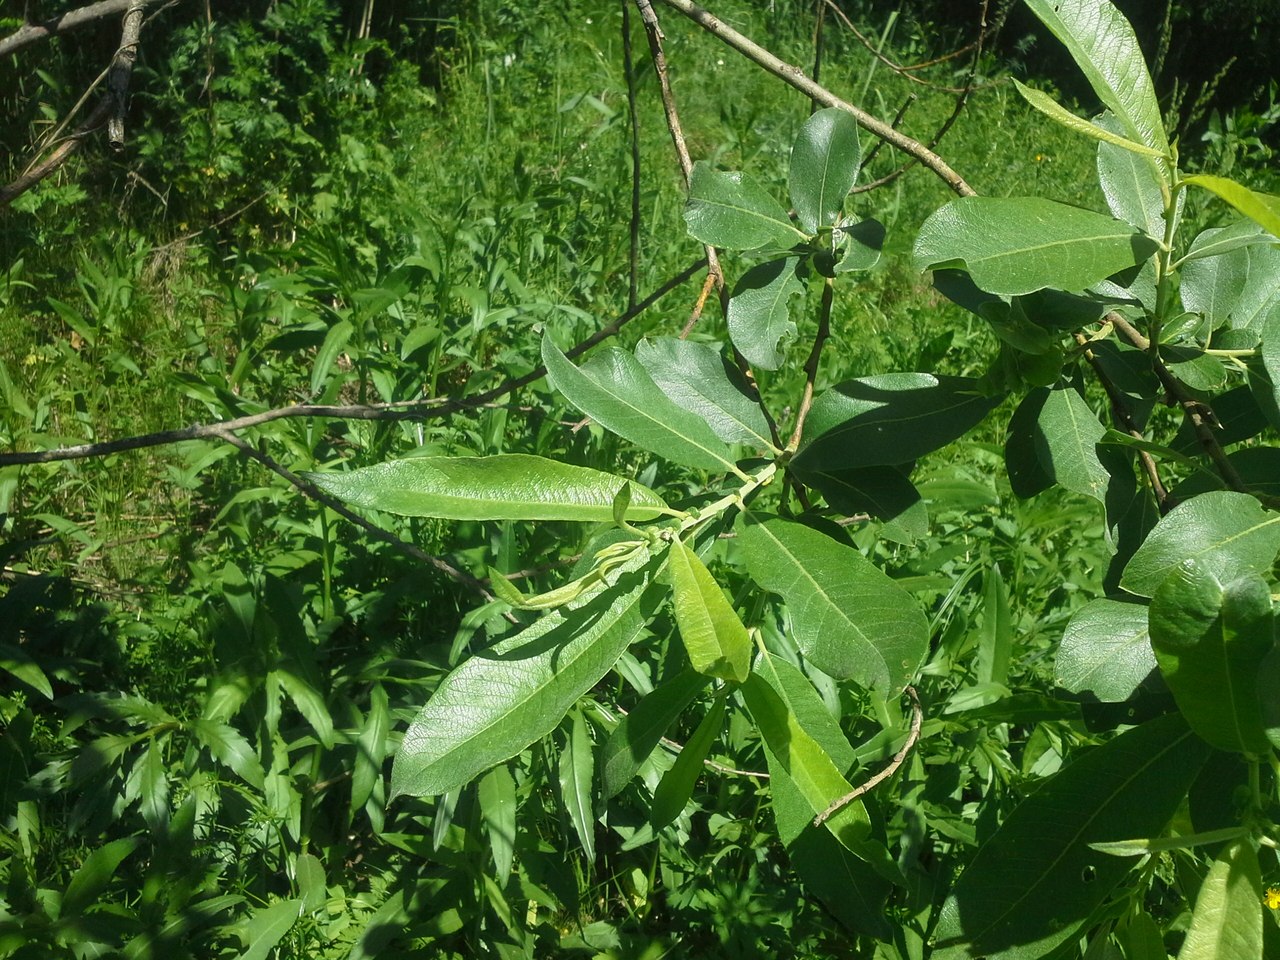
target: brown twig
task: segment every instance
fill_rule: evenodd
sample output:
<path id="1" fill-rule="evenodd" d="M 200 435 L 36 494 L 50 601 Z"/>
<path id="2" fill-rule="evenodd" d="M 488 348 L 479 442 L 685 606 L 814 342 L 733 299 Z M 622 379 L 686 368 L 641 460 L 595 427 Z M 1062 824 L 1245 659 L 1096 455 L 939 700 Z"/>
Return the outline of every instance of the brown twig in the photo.
<path id="1" fill-rule="evenodd" d="M 110 98 L 103 98 L 81 125 L 58 144 L 45 159 L 8 184 L 0 187 L 0 209 L 4 209 L 63 165 L 79 148 L 85 139 L 105 121 L 114 107 Z"/>
<path id="2" fill-rule="evenodd" d="M 135 4 L 144 7 L 159 2 L 159 0 L 102 0 L 49 19 L 41 23 L 27 24 L 0 40 L 0 57 L 12 55 L 31 45 L 56 34 L 60 34 L 101 19 L 123 13 Z"/>
<path id="3" fill-rule="evenodd" d="M 916 689 L 909 685 L 904 689 L 909 695 L 912 702 L 912 718 L 910 730 L 906 741 L 886 768 L 832 803 L 814 818 L 813 825 L 818 828 L 843 808 L 868 792 L 895 773 L 900 767 L 919 737 L 922 725 L 923 713 Z"/>
<path id="4" fill-rule="evenodd" d="M 1213 463 L 1222 479 L 1231 490 L 1246 493 L 1251 492 L 1230 461 L 1214 434 L 1210 420 L 1205 414 L 1212 412 L 1205 404 L 1191 396 L 1177 376 L 1170 371 L 1156 350 L 1152 350 L 1152 342 L 1117 312 L 1109 312 L 1104 319 L 1132 345 L 1147 353 L 1151 361 L 1152 368 L 1171 400 L 1180 407 L 1191 426 L 1202 448 Z"/>
<path id="5" fill-rule="evenodd" d="M 1139 429 L 1130 411 L 1126 396 L 1116 385 L 1109 376 L 1096 355 L 1088 346 L 1089 340 L 1078 331 L 1075 335 L 1076 342 L 1083 350 L 1084 355 L 1109 398 L 1113 419 L 1129 436 L 1139 440 L 1145 439 L 1143 432 Z M 1168 511 L 1168 492 L 1162 481 L 1154 458 L 1146 450 L 1138 450 L 1138 456 L 1162 514 Z"/>
<path id="6" fill-rule="evenodd" d="M 692 163 L 684 136 L 670 81 L 663 43 L 665 38 L 656 14 L 649 0 L 635 0 L 644 25 L 654 64 L 655 73 L 659 82 L 660 93 L 668 128 L 687 189 L 691 181 Z M 708 272 L 721 294 L 722 302 L 727 295 L 724 276 L 715 247 L 704 244 L 704 249 Z M 702 313 L 697 309 L 686 326 L 690 330 Z"/>
<path id="7" fill-rule="evenodd" d="M 114 151 L 124 150 L 125 142 L 124 124 L 128 105 L 128 89 L 134 65 L 137 59 L 140 32 L 145 5 L 144 0 L 134 0 L 124 15 L 121 41 L 108 70 L 107 84 L 109 97 L 112 102 L 112 113 L 107 122 L 108 144 Z"/>
<path id="8" fill-rule="evenodd" d="M 806 378 L 793 432 L 786 449 L 793 452 L 798 449 L 807 417 L 812 404 L 821 354 L 830 333 L 830 319 L 834 294 L 834 280 L 828 276 L 824 283 L 817 329 L 811 350 L 803 368 Z"/>
<path id="9" fill-rule="evenodd" d="M 722 22 L 716 17 L 690 0 L 661 0 L 665 4 L 688 18 L 739 53 L 779 78 L 803 94 L 827 107 L 836 107 L 850 113 L 861 127 L 927 167 L 959 196 L 975 196 L 973 188 L 939 156 L 921 142 L 894 129 L 890 125 L 837 96 L 808 77 L 799 67 L 789 64 Z"/>
<path id="10" fill-rule="evenodd" d="M 854 36 L 876 59 L 898 75 L 911 82 L 947 93 L 961 93 L 964 87 L 951 87 L 934 83 L 913 75 L 914 71 L 954 58 L 973 48 L 974 44 L 970 44 L 960 50 L 935 60 L 909 66 L 904 66 L 886 57 L 876 45 L 858 29 L 852 21 L 833 0 L 821 0 L 834 11 L 843 24 Z"/>
<path id="11" fill-rule="evenodd" d="M 641 155 L 639 133 L 639 119 L 637 103 L 636 74 L 631 43 L 630 0 L 621 0 L 622 14 L 622 42 L 630 131 L 631 183 L 631 200 L 629 242 L 629 267 L 628 308 L 634 307 L 638 297 L 641 214 Z"/>
<path id="12" fill-rule="evenodd" d="M 268 455 L 226 429 L 220 429 L 214 435 L 237 448 L 244 454 L 284 479 L 307 497 L 322 504 L 358 526 L 371 536 L 413 558 L 423 562 L 476 592 L 488 601 L 495 599 L 479 580 L 442 559 L 427 553 L 415 545 L 403 540 L 352 511 L 341 502 L 281 465 Z"/>
<path id="13" fill-rule="evenodd" d="M 195 424 L 180 428 L 109 441 L 64 447 L 45 451 L 0 453 L 0 467 L 81 459 L 199 439 L 224 438 L 224 433 L 242 430 L 280 419 L 303 417 L 328 417 L 338 419 L 381 420 L 423 419 L 446 416 L 459 411 L 485 406 L 545 376 L 545 368 L 539 365 L 527 375 L 509 380 L 489 391 L 470 398 L 432 398 L 373 404 L 340 406 L 332 405 L 299 404 L 205 425 Z M 566 352 L 566 357 L 575 358 L 599 343 L 617 334 L 624 325 L 640 315 L 664 295 L 690 278 L 706 264 L 699 260 L 665 283 L 633 308 Z"/>

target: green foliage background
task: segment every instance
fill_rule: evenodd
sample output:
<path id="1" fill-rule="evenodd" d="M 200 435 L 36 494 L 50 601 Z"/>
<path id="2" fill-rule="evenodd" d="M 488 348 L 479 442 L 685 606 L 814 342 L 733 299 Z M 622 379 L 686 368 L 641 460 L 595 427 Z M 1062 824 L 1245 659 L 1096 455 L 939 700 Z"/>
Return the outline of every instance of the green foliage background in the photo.
<path id="1" fill-rule="evenodd" d="M 452 667 L 510 629 L 501 613 L 424 563 L 362 533 L 226 443 L 199 441 L 71 463 L 0 469 L 0 772 L 0 956 L 457 956 L 874 956 L 873 934 L 792 873 L 760 778 L 710 771 L 666 830 L 648 834 L 649 796 L 676 754 L 661 748 L 603 810 L 574 811 L 572 783 L 611 728 L 678 668 L 669 617 L 654 626 L 658 671 L 629 655 L 555 733 L 462 791 L 387 805 L 389 761 L 414 714 Z M 0 217 L 0 438 L 6 450 L 42 449 L 254 413 L 292 402 L 361 403 L 476 394 L 535 367 L 543 332 L 575 344 L 627 309 L 630 154 L 619 11 L 586 4 L 387 4 L 361 38 L 359 4 L 296 0 L 195 15 L 184 5 L 161 11 L 145 32 L 124 154 L 93 146 Z M 914 476 L 932 511 L 925 537 L 896 543 L 863 524 L 840 534 L 925 603 L 933 645 L 920 690 L 934 709 L 878 826 L 904 856 L 929 842 L 938 876 L 954 873 L 1030 789 L 1116 723 L 1053 698 L 1053 652 L 1072 613 L 1102 593 L 1109 552 L 1097 505 L 1059 488 L 1026 501 L 1011 494 L 1001 451 L 1010 405 L 961 442 L 925 459 Z M 257 427 L 247 441 L 293 472 L 374 464 L 404 454 L 534 453 L 695 494 L 693 479 L 589 426 L 541 381 L 498 404 L 426 421 L 286 420 Z M 859 201 L 890 237 L 881 263 L 835 311 L 819 384 L 903 369 L 978 377 L 998 342 L 987 326 L 937 295 L 907 257 L 919 226 L 948 196 L 918 168 Z M 663 21 L 690 152 L 779 189 L 806 104 L 671 16 Z M 988 58 L 980 87 L 942 151 L 983 195 L 1035 195 L 1100 209 L 1092 146 L 1031 112 Z M 532 594 L 560 582 L 590 545 L 575 525 L 392 518 L 377 519 L 422 549 L 478 576 L 491 566 Z M 71 108 L 114 45 L 109 33 L 58 38 L 0 66 L 2 179 L 20 173 L 32 143 Z M 643 182 L 639 290 L 643 297 L 700 255 L 683 230 L 684 190 L 672 158 L 647 51 L 635 30 Z M 1266 190 L 1276 113 L 1254 105 L 1210 116 L 1198 160 Z M 842 31 L 829 30 L 823 81 L 887 117 L 915 90 Z M 902 708 L 820 679 L 818 691 L 869 769 L 892 757 Z M 723 4 L 716 12 L 795 63 L 811 60 L 808 4 Z M 1151 913 L 1175 930 L 1208 865 L 1186 857 L 1153 866 Z M 870 5 L 852 10 L 904 62 L 943 53 L 916 28 Z M 622 332 L 621 343 L 680 331 L 697 290 L 695 279 Z M 737 717 L 711 752 L 724 769 L 765 770 L 761 742 Z M 904 128 L 925 137 L 952 108 L 948 95 L 923 91 Z M 803 374 L 789 367 L 759 379 L 775 409 L 797 394 Z M 1002 683 L 992 678 L 988 652 L 998 642 L 1014 650 Z M 905 922 L 890 906 L 901 956 L 919 955 Z M 723 339 L 723 320 L 711 309 L 695 337 Z M 684 717 L 668 734 L 681 744 L 694 736 L 700 716 Z M 884 150 L 862 180 L 889 173 L 898 160 Z M 1210 226 L 1207 201 L 1188 215 Z"/>

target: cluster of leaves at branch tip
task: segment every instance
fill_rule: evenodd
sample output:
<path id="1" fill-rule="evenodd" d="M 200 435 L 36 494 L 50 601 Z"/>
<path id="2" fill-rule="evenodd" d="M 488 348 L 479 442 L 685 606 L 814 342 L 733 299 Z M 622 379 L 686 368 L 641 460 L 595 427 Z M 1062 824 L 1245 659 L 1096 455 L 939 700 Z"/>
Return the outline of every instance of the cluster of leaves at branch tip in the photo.
<path id="1" fill-rule="evenodd" d="M 679 821 L 731 712 L 744 708 L 764 747 L 780 834 L 815 885 L 826 882 L 806 852 L 821 829 L 839 841 L 832 855 L 866 898 L 857 924 L 889 940 L 883 907 L 892 888 L 912 889 L 903 864 L 878 836 L 877 818 L 848 780 L 857 755 L 810 677 L 889 700 L 920 678 L 932 629 L 917 599 L 820 516 L 787 516 L 778 476 L 813 490 L 833 511 L 869 513 L 885 537 L 908 542 L 928 527 L 927 506 L 910 479 L 917 460 L 968 434 L 1009 394 L 1021 395 L 1004 454 L 1015 494 L 1028 498 L 1054 486 L 1096 502 L 1113 553 L 1108 596 L 1083 605 L 1069 622 L 1054 667 L 1064 692 L 1105 706 L 1170 694 L 1177 708 L 1075 758 L 993 829 L 952 890 L 921 901 L 935 957 L 1028 960 L 1052 954 L 1099 923 L 1136 857 L 1209 840 L 1160 837 L 1216 749 L 1255 764 L 1280 745 L 1280 667 L 1269 578 L 1280 546 L 1280 515 L 1264 508 L 1252 483 L 1277 461 L 1236 450 L 1209 471 L 1198 458 L 1200 436 L 1160 445 L 1134 426 L 1107 430 L 1075 371 L 1090 365 L 1114 388 L 1113 405 L 1149 409 L 1160 394 L 1190 388 L 1210 396 L 1231 372 L 1210 344 L 1227 344 L 1247 382 L 1236 397 L 1253 412 L 1244 440 L 1280 423 L 1280 201 L 1218 176 L 1181 176 L 1132 27 L 1107 0 L 1026 0 L 1073 57 L 1104 108 L 1094 119 L 1079 118 L 1041 92 L 1018 85 L 1029 105 L 1095 142 L 1103 213 L 1034 197 L 962 197 L 930 215 L 915 241 L 914 260 L 942 294 L 990 325 L 1000 350 L 983 378 L 903 371 L 848 380 L 817 393 L 796 450 L 782 449 L 758 396 L 721 345 L 664 337 L 601 350 L 578 366 L 546 335 L 540 352 L 550 385 L 584 416 L 684 477 L 696 506 L 675 507 L 636 480 L 526 455 L 411 460 L 311 479 L 322 488 L 366 509 L 458 520 L 574 521 L 614 528 L 612 536 L 590 536 L 581 577 L 529 596 L 491 570 L 493 592 L 505 610 L 536 611 L 539 616 L 453 668 L 409 728 L 393 768 L 392 795 L 445 795 L 484 775 L 487 790 L 508 793 L 498 766 L 570 719 L 566 740 L 576 760 L 561 769 L 562 784 L 590 782 L 593 768 L 580 702 L 656 622 L 672 623 L 684 649 L 679 668 L 614 727 L 599 753 L 603 799 L 616 795 L 644 767 L 667 728 L 692 708 L 701 715 L 679 758 L 655 784 L 647 835 Z M 787 206 L 747 174 L 695 165 L 684 216 L 692 239 L 747 256 L 728 303 L 727 333 L 735 352 L 758 370 L 781 369 L 800 328 L 792 302 L 817 282 L 828 306 L 836 282 L 877 265 L 884 229 L 845 210 L 862 162 L 856 123 L 843 110 L 822 109 L 804 121 L 791 152 Z M 1261 901 L 1253 823 L 1212 838 L 1229 841 L 1198 896 L 1183 956 L 1251 959 Z M 984 574 L 985 624 L 976 671 L 985 706 L 1007 697 L 1013 637 L 1005 579 L 995 569 Z M 1247 220 L 1201 233 L 1178 255 L 1184 192 L 1199 187 L 1224 200 Z M 1181 492 L 1137 485 L 1139 457 L 1188 472 Z M 585 845 L 592 828 L 589 802 L 569 812 Z M 1144 913 L 1123 928 L 1138 939 L 1155 924 Z M 1238 918 L 1248 935 L 1228 943 L 1220 931 Z M 1119 329 L 1146 329 L 1139 337 L 1116 343 Z"/>

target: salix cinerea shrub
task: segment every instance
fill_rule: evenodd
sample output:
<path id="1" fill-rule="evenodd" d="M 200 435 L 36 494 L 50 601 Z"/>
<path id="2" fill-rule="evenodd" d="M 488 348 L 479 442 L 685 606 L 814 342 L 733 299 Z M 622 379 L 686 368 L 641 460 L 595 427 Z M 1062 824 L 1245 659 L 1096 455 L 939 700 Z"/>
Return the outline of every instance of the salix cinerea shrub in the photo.
<path id="1" fill-rule="evenodd" d="M 1162 956 L 1170 917 L 1150 914 L 1145 901 L 1171 856 L 1198 865 L 1200 885 L 1178 890 L 1194 906 L 1180 957 L 1262 957 L 1264 873 L 1277 873 L 1274 780 L 1280 736 L 1280 675 L 1272 597 L 1280 534 L 1280 451 L 1270 442 L 1280 424 L 1280 200 L 1218 176 L 1182 172 L 1132 28 L 1106 0 L 1028 0 L 1028 6 L 1067 48 L 1105 109 L 1088 120 L 1021 84 L 1029 104 L 1094 141 L 1104 213 L 1040 198 L 965 196 L 942 207 L 921 228 L 912 255 L 941 293 L 986 322 L 1000 343 L 983 378 L 960 378 L 922 369 L 847 380 L 812 395 L 818 353 L 846 333 L 829 329 L 833 298 L 878 259 L 884 229 L 848 209 L 861 158 L 856 122 L 837 108 L 814 112 L 792 146 L 787 205 L 748 175 L 695 166 L 685 216 L 691 238 L 720 249 L 748 251 L 725 318 L 733 356 L 760 370 L 797 363 L 795 296 L 817 288 L 813 345 L 790 439 L 722 346 L 664 337 L 600 351 L 579 367 L 547 336 L 541 352 L 550 385 L 594 424 L 669 463 L 687 482 L 673 498 L 631 478 L 527 455 L 416 458 L 312 479 L 347 502 L 379 511 L 449 520 L 574 521 L 599 526 L 577 575 L 546 593 L 527 596 L 494 574 L 493 593 L 525 625 L 452 670 L 407 730 L 392 772 L 392 796 L 449 796 L 558 728 L 625 654 L 655 657 L 654 624 L 672 622 L 682 645 L 678 668 L 614 728 L 587 767 L 573 823 L 588 850 L 595 816 L 640 771 L 666 731 L 687 710 L 700 717 L 682 752 L 654 787 L 647 836 L 667 828 L 684 810 L 702 766 L 732 713 L 747 718 L 763 746 L 778 833 L 801 876 L 884 956 L 1040 958 L 1082 943 L 1129 957 Z M 1016 398 L 1004 453 L 1014 493 L 1028 498 L 1055 486 L 1097 501 L 1113 556 L 1106 596 L 1084 605 L 1068 624 L 1054 667 L 1062 699 L 1121 705 L 1109 725 L 1124 730 L 1070 761 L 984 834 L 978 850 L 952 853 L 953 871 L 925 869 L 919 847 L 887 838 L 879 795 L 853 786 L 856 751 L 813 683 L 819 676 L 856 689 L 890 740 L 903 741 L 906 713 L 886 708 L 913 689 L 930 654 L 930 625 L 921 603 L 833 526 L 829 514 L 868 514 L 886 536 L 908 541 L 928 528 L 926 504 L 911 478 L 916 461 L 969 433 L 1010 394 Z M 1241 218 L 1187 236 L 1184 194 L 1196 188 L 1218 196 Z M 1009 697 L 1009 637 L 982 670 L 987 703 Z M 1189 796 L 1226 792 L 1231 803 L 1188 803 Z M 1096 413 L 1100 396 L 1111 406 L 1111 427 Z M 822 881 L 835 870 L 847 879 L 843 889 Z"/>

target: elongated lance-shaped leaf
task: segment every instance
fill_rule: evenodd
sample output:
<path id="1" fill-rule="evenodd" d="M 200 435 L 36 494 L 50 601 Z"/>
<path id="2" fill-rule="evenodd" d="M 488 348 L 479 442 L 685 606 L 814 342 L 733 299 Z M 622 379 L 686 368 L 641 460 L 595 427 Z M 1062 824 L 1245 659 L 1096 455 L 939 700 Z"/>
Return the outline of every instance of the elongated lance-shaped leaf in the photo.
<path id="1" fill-rule="evenodd" d="M 749 673 L 752 644 L 747 631 L 718 584 L 696 553 L 684 543 L 677 540 L 669 548 L 666 575 L 673 589 L 673 607 L 678 628 L 691 664 L 697 672 L 735 682 L 742 682 Z"/>
<path id="2" fill-rule="evenodd" d="M 741 173 L 718 172 L 703 160 L 694 164 L 684 216 L 689 234 L 702 243 L 727 249 L 753 249 L 766 246 L 789 248 L 807 239 L 807 235 L 792 225 L 785 207 L 750 177 Z"/>
<path id="3" fill-rule="evenodd" d="M 818 395 L 806 420 L 805 439 L 795 461 L 797 470 L 811 474 L 818 472 L 908 463 L 955 440 L 981 421 L 999 403 L 999 399 L 980 395 L 976 379 L 916 373 L 893 373 L 844 381 Z"/>
<path id="4" fill-rule="evenodd" d="M 631 780 L 658 744 L 660 739 L 709 682 L 709 677 L 688 669 L 657 686 L 621 720 L 604 745 L 600 762 L 603 799 L 608 800 L 622 790 Z"/>
<path id="5" fill-rule="evenodd" d="M 1266 232 L 1253 220 L 1246 218 L 1222 228 L 1209 228 L 1196 235 L 1190 247 L 1177 264 L 1182 265 L 1198 259 L 1216 257 L 1234 250 L 1261 244 L 1269 244 L 1274 245 L 1280 242 L 1275 235 Z"/>
<path id="6" fill-rule="evenodd" d="M 1051 390 L 1040 412 L 1036 437 L 1037 453 L 1046 472 L 1057 483 L 1069 490 L 1089 496 L 1101 502 L 1105 500 L 1110 475 L 1098 457 L 1096 445 L 1107 431 L 1074 387 Z"/>
<path id="7" fill-rule="evenodd" d="M 340 473 L 309 473 L 304 476 L 319 488 L 354 506 L 400 515 L 455 519 L 565 520 L 585 522 L 606 522 L 612 519 L 612 501 L 621 487 L 629 481 L 632 493 L 626 519 L 644 521 L 672 512 L 655 492 L 640 484 L 604 472 L 526 454 L 505 454 L 485 457 L 425 457 L 394 461 Z"/>
<path id="8" fill-rule="evenodd" d="M 517 808 L 515 782 L 510 772 L 504 764 L 492 768 L 480 779 L 477 790 L 477 798 L 490 843 L 490 847 L 494 860 L 496 877 L 503 880 L 509 875 L 513 865 Z"/>
<path id="9" fill-rule="evenodd" d="M 855 183 L 861 160 L 857 123 L 848 112 L 834 107 L 815 111 L 804 123 L 793 145 L 788 180 L 790 199 L 800 225 L 810 236 L 816 234 L 820 227 L 832 226 L 840 214 L 843 202 Z"/>
<path id="10" fill-rule="evenodd" d="M 1170 180 L 1169 163 L 1170 148 L 1154 86 L 1132 27 L 1110 0 L 1027 0 L 1027 6 L 1065 46 L 1100 100 L 1122 122 L 1127 138 L 1154 150 L 1162 156 L 1153 159 L 1166 183 Z"/>
<path id="11" fill-rule="evenodd" d="M 1177 714 L 1162 717 L 1130 730 L 1074 761 L 1019 805 L 977 853 L 945 901 L 935 933 L 934 960 L 984 957 L 993 960 L 1033 960 L 1071 937 L 1129 871 L 1133 863 L 1093 849 L 1089 844 L 1158 835 L 1165 829 L 1211 751 L 1210 747 L 1192 733 Z"/>
<path id="12" fill-rule="evenodd" d="M 1250 574 L 1224 582 L 1213 568 L 1198 560 L 1189 560 L 1180 565 L 1155 592 L 1150 609 L 1150 634 L 1155 656 L 1165 680 L 1193 731 L 1218 749 L 1261 756 L 1269 752 L 1258 686 L 1259 666 L 1275 644 L 1270 587 L 1260 575 Z"/>
<path id="13" fill-rule="evenodd" d="M 691 798 L 698 779 L 703 771 L 704 763 L 724 725 L 725 697 L 719 696 L 714 701 L 693 734 L 686 742 L 671 769 L 666 772 L 655 791 L 649 819 L 654 830 L 661 830 L 674 821 Z"/>
<path id="14" fill-rule="evenodd" d="M 399 795 L 432 796 L 462 786 L 493 765 L 506 760 L 555 728 L 572 705 L 604 676 L 630 644 L 639 636 L 665 588 L 652 583 L 665 555 L 639 556 L 610 576 L 608 584 L 547 615 L 528 628 L 465 661 L 445 678 L 407 730 L 392 769 L 392 798 Z"/>
<path id="15" fill-rule="evenodd" d="M 1280 513 L 1264 510 L 1253 497 L 1246 494 L 1226 491 L 1210 491 L 1181 504 L 1161 519 L 1126 566 L 1120 582 L 1122 588 L 1136 595 L 1149 597 L 1184 560 L 1197 558 L 1224 580 L 1232 580 L 1249 573 L 1266 574 L 1280 551 Z"/>
<path id="16" fill-rule="evenodd" d="M 702 343 L 670 337 L 663 337 L 656 340 L 641 340 L 634 354 L 665 394 L 683 408 L 702 417 L 720 439 L 728 443 L 743 443 L 766 450 L 771 444 L 769 428 L 760 404 L 749 396 L 750 389 L 737 369 L 724 361 L 719 344 Z"/>
<path id="17" fill-rule="evenodd" d="M 1201 187 L 1215 194 L 1273 235 L 1280 235 L 1280 196 L 1253 191 L 1230 179 L 1211 175 L 1194 175 L 1183 178 L 1184 183 Z"/>
<path id="18" fill-rule="evenodd" d="M 1104 598 L 1092 601 L 1078 610 L 1067 624 L 1055 661 L 1055 682 L 1072 693 L 1091 695 L 1101 702 L 1112 703 L 1126 701 L 1148 680 L 1157 666 L 1150 642 L 1147 607 L 1142 604 L 1121 602 Z"/>
<path id="19" fill-rule="evenodd" d="M 583 710 L 576 708 L 570 712 L 571 721 L 565 743 L 560 753 L 558 765 L 560 795 L 570 821 L 581 842 L 588 862 L 595 862 L 594 834 L 595 821 L 593 796 L 594 754 L 590 731 Z"/>
<path id="20" fill-rule="evenodd" d="M 837 679 L 852 679 L 864 687 L 877 689 L 892 697 L 900 693 L 911 680 L 928 649 L 928 625 L 916 600 L 855 550 L 801 524 L 746 512 L 738 523 L 739 544 L 750 575 L 760 586 L 783 597 L 791 614 L 796 643 L 808 661 Z"/>
<path id="21" fill-rule="evenodd" d="M 735 287 L 727 311 L 727 325 L 732 342 L 748 361 L 755 366 L 775 371 L 785 360 L 785 347 L 795 338 L 796 325 L 790 318 L 790 302 L 794 295 L 805 293 L 805 285 L 796 273 L 801 260 L 797 257 L 787 257 L 759 264 L 746 272 Z"/>
<path id="22" fill-rule="evenodd" d="M 922 226 L 912 254 L 918 269 L 961 268 L 968 271 L 979 288 L 990 293 L 1005 295 L 1027 294 L 1046 288 L 1080 291 L 1147 260 L 1158 250 L 1158 242 L 1116 218 L 1050 200 L 1037 198 L 967 197 L 953 200 L 932 214 Z"/>
<path id="23" fill-rule="evenodd" d="M 1261 873 L 1252 841 L 1246 836 L 1226 847 L 1214 862 L 1199 889 L 1191 923 L 1177 960 L 1256 960 L 1264 955 L 1264 921 L 1261 904 L 1263 893 Z"/>
<path id="24" fill-rule="evenodd" d="M 1072 113 L 1044 92 L 1024 85 L 1015 78 L 1013 82 L 1017 90 L 1030 105 L 1052 119 L 1073 131 L 1103 142 L 1119 147 L 1127 151 L 1149 157 L 1164 157 L 1161 151 L 1136 142 Z"/>
<path id="25" fill-rule="evenodd" d="M 1113 215 L 1142 230 L 1152 237 L 1163 238 L 1165 231 L 1165 187 L 1160 178 L 1159 173 L 1147 159 L 1134 153 L 1130 150 L 1107 141 L 1098 144 L 1096 164 L 1100 183 L 1109 209 Z M 1106 131 L 1117 131 L 1123 128 L 1111 112 L 1104 112 L 1095 119 L 1095 126 Z M 1185 192 L 1178 192 L 1179 207 L 1185 202 Z"/>
<path id="26" fill-rule="evenodd" d="M 696 468 L 718 471 L 731 471 L 735 469 L 730 450 L 700 417 L 680 407 L 665 395 L 635 358 L 621 349 L 613 348 L 598 353 L 579 368 L 570 362 L 547 335 L 543 337 L 542 356 L 551 384 L 583 413 L 618 435 L 673 462 Z"/>

